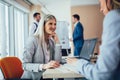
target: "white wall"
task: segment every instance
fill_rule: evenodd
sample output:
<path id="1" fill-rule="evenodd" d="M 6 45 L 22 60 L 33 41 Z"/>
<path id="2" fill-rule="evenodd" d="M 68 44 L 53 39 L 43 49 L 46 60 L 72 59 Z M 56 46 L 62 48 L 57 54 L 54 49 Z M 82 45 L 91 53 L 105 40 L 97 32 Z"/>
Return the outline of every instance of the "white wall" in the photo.
<path id="1" fill-rule="evenodd" d="M 71 5 L 70 7 L 71 1 L 69 0 L 55 0 L 54 2 L 49 4 L 45 5 L 45 9 L 43 6 L 41 10 L 48 14 L 52 14 L 56 17 L 58 22 L 62 21 L 63 23 L 63 21 L 67 23 L 68 23 L 69 27 L 68 25 L 67 28 L 66 25 L 63 24 L 63 27 L 61 27 L 61 30 L 60 30 L 60 27 L 59 30 L 61 31 L 62 30 L 63 30 L 62 28 L 64 27 L 65 27 L 64 29 L 65 30 L 63 31 L 62 31 L 62 35 L 67 35 L 68 34 L 68 37 L 71 37 L 71 32 L 72 32 L 71 28 L 72 30 L 71 25 Z M 69 31 L 69 33 L 65 33 L 65 32 Z M 59 33 L 58 36 L 59 38 Z M 68 43 L 69 45 L 69 40 Z"/>
<path id="2" fill-rule="evenodd" d="M 53 2 L 54 3 L 48 4 L 46 6 L 46 7 L 49 11 L 50 13 L 56 16 L 56 18 L 60 21 L 64 21 L 62 20 L 70 22 L 71 20 L 71 15 L 70 17 L 71 11 L 70 12 L 71 9 L 70 4 L 70 0 L 57 0 Z"/>
<path id="3" fill-rule="evenodd" d="M 58 21 L 65 21 L 69 23 L 69 28 L 71 32 L 71 27 L 70 29 L 71 25 L 71 5 L 70 7 L 71 1 L 69 0 L 55 0 L 53 3 L 45 5 L 45 6 L 48 10 L 49 12 L 48 13 L 52 14 L 56 17 Z M 47 12 L 47 11 L 46 10 L 46 12 Z"/>

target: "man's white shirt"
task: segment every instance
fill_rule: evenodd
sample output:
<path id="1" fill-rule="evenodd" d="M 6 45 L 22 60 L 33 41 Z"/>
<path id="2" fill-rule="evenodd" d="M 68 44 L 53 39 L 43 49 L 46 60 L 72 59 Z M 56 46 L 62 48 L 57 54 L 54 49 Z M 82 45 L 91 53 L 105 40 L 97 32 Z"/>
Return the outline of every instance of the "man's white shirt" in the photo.
<path id="1" fill-rule="evenodd" d="M 39 28 L 35 25 L 37 24 L 38 25 L 40 24 L 38 22 L 34 20 L 34 23 L 33 21 L 29 28 L 29 36 L 35 35 L 33 34 L 36 32 L 33 32 L 37 29 L 35 28 Z"/>

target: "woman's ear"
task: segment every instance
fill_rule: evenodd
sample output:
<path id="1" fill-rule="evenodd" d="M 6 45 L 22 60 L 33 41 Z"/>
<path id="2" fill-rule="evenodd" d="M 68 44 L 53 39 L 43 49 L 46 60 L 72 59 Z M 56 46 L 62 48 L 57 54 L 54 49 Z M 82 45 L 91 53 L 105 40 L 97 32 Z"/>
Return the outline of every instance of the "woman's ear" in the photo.
<path id="1" fill-rule="evenodd" d="M 109 12 L 112 8 L 112 0 L 106 0 L 106 4 Z"/>

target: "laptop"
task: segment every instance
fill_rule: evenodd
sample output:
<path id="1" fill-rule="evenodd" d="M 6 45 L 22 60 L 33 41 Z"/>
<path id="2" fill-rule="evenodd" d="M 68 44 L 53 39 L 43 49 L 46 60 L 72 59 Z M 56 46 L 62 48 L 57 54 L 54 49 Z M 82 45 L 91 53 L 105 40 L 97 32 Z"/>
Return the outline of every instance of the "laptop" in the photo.
<path id="1" fill-rule="evenodd" d="M 66 57 L 71 57 L 72 58 L 73 57 L 79 59 L 84 59 L 90 61 L 91 57 L 93 54 L 94 50 L 97 40 L 97 38 L 92 38 L 94 39 L 90 39 L 84 40 L 84 44 L 82 48 L 81 52 L 79 56 L 68 56 Z M 66 59 L 64 58 L 61 63 L 64 63 L 62 64 L 66 63 Z"/>

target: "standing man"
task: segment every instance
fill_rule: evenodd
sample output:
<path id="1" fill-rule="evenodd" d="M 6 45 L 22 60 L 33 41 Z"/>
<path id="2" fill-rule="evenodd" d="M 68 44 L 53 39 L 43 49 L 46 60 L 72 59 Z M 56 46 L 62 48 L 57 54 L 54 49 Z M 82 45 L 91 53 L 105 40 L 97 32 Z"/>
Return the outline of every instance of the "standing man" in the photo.
<path id="1" fill-rule="evenodd" d="M 84 42 L 83 31 L 83 27 L 79 20 L 80 20 L 80 18 L 78 14 L 74 14 L 72 17 L 72 21 L 74 25 L 73 37 L 74 49 L 74 56 L 79 56 Z"/>
<path id="2" fill-rule="evenodd" d="M 29 36 L 32 36 L 36 31 L 38 27 L 40 19 L 41 19 L 40 13 L 37 12 L 33 14 L 34 21 L 30 26 L 29 32 Z"/>

